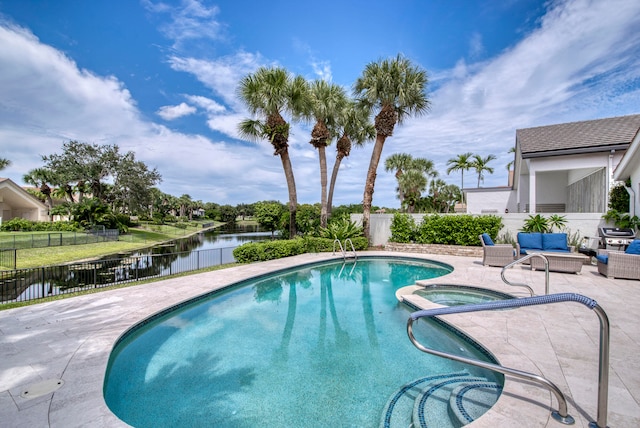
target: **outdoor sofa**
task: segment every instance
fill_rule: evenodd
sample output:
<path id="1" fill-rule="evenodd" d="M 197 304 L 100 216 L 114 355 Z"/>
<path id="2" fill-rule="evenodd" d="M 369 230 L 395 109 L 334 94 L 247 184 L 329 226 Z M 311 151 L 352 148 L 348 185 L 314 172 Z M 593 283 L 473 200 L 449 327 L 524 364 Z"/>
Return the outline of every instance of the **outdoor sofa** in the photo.
<path id="1" fill-rule="evenodd" d="M 487 233 L 483 233 L 479 237 L 483 250 L 483 265 L 503 267 L 514 261 L 514 258 L 516 254 L 514 247 L 510 244 L 495 244 L 491 238 Z"/>
<path id="2" fill-rule="evenodd" d="M 517 235 L 517 240 L 516 249 L 518 255 L 523 256 L 527 254 L 527 252 L 546 252 L 569 253 L 574 252 L 574 246 L 568 245 L 567 233 L 551 233 L 529 232 L 519 232 Z"/>
<path id="3" fill-rule="evenodd" d="M 598 250 L 598 255 L 596 255 L 598 272 L 608 278 L 640 279 L 640 239 L 636 239 L 629 245 L 625 251 L 611 250 L 602 249 Z"/>

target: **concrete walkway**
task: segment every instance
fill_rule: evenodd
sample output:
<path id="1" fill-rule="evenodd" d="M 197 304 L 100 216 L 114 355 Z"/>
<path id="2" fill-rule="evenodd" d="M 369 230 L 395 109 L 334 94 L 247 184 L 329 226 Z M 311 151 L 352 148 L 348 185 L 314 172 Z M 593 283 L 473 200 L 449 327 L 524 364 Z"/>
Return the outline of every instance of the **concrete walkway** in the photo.
<path id="1" fill-rule="evenodd" d="M 248 265 L 3 311 L 0 311 L 0 425 L 4 427 L 116 427 L 127 426 L 111 413 L 104 402 L 102 391 L 105 370 L 113 344 L 127 328 L 162 309 L 190 298 L 247 278 L 274 270 L 331 258 L 331 254 L 308 254 L 290 258 Z M 569 414 L 576 419 L 575 427 L 585 427 L 597 417 L 599 323 L 595 312 L 578 303 L 559 303 L 511 310 L 451 315 L 442 318 L 462 329 L 492 352 L 503 365 L 545 376 L 559 387 L 569 398 Z M 550 273 L 551 293 L 567 292 L 578 293 L 596 300 L 608 315 L 611 325 L 611 350 L 607 424 L 611 427 L 640 427 L 640 281 L 606 279 L 598 274 L 594 266 L 584 266 L 581 275 Z M 504 392 L 496 405 L 470 427 L 562 427 L 550 415 L 550 409 L 557 409 L 557 402 L 549 391 L 518 379 L 507 377 Z M 381 252 L 368 252 L 365 254 L 402 255 L 437 260 L 454 265 L 454 273 L 426 282 L 482 286 L 525 297 L 524 289 L 508 287 L 500 279 L 500 268 L 482 266 L 478 258 Z M 516 267 L 506 272 L 509 281 L 529 283 L 539 295 L 544 294 L 544 272 L 530 270 L 526 267 Z"/>

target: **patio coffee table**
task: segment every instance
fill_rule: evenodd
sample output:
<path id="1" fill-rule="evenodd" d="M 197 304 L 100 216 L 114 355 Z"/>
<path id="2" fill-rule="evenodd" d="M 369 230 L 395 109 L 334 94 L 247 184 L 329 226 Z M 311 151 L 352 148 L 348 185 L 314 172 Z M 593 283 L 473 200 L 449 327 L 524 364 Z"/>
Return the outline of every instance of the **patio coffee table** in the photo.
<path id="1" fill-rule="evenodd" d="M 527 254 L 541 254 L 547 258 L 549 266 L 549 271 L 580 274 L 582 265 L 589 262 L 590 258 L 584 254 L 578 253 L 551 252 L 533 251 L 526 251 Z M 533 257 L 529 259 L 532 270 L 544 270 L 544 261 L 538 257 Z"/>

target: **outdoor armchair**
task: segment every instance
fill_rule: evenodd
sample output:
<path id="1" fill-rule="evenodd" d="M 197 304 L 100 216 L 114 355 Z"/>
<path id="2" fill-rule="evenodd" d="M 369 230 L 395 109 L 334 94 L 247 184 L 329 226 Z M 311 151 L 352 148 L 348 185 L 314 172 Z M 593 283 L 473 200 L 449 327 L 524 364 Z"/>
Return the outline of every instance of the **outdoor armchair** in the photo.
<path id="1" fill-rule="evenodd" d="M 485 233 L 479 236 L 479 237 L 483 250 L 483 265 L 503 267 L 514 261 L 515 251 L 514 247 L 510 244 L 494 244 L 488 234 Z"/>
<path id="2" fill-rule="evenodd" d="M 608 250 L 602 249 L 598 250 L 597 261 L 598 272 L 608 278 L 640 279 L 640 255 L 636 249 L 640 247 L 640 240 L 634 240 L 626 251 Z"/>

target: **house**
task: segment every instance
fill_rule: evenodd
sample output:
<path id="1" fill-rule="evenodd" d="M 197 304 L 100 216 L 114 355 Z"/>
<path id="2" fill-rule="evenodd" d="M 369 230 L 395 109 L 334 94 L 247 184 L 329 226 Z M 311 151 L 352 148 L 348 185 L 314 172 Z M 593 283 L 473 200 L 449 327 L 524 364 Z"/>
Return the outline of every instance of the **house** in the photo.
<path id="1" fill-rule="evenodd" d="M 617 180 L 624 179 L 625 175 L 636 177 L 634 190 L 640 191 L 637 185 L 639 178 L 640 149 L 637 142 L 640 129 L 640 114 L 536 127 L 516 130 L 514 173 L 512 185 L 498 188 L 464 189 L 467 200 L 467 212 L 477 214 L 493 212 L 526 213 L 603 213 L 607 212 L 609 190 Z M 636 143 L 628 158 L 625 154 L 632 146 L 632 142 Z M 614 171 L 620 163 L 620 171 L 614 178 Z"/>
<path id="2" fill-rule="evenodd" d="M 22 218 L 34 221 L 49 221 L 48 210 L 47 206 L 11 180 L 7 178 L 0 178 L 0 222 L 9 220 L 13 218 Z"/>
<path id="3" fill-rule="evenodd" d="M 640 130 L 638 130 L 630 146 L 625 153 L 622 159 L 614 170 L 613 178 L 617 181 L 625 182 L 629 180 L 632 184 L 626 188 L 630 195 L 630 204 L 629 211 L 631 216 L 640 216 Z"/>

